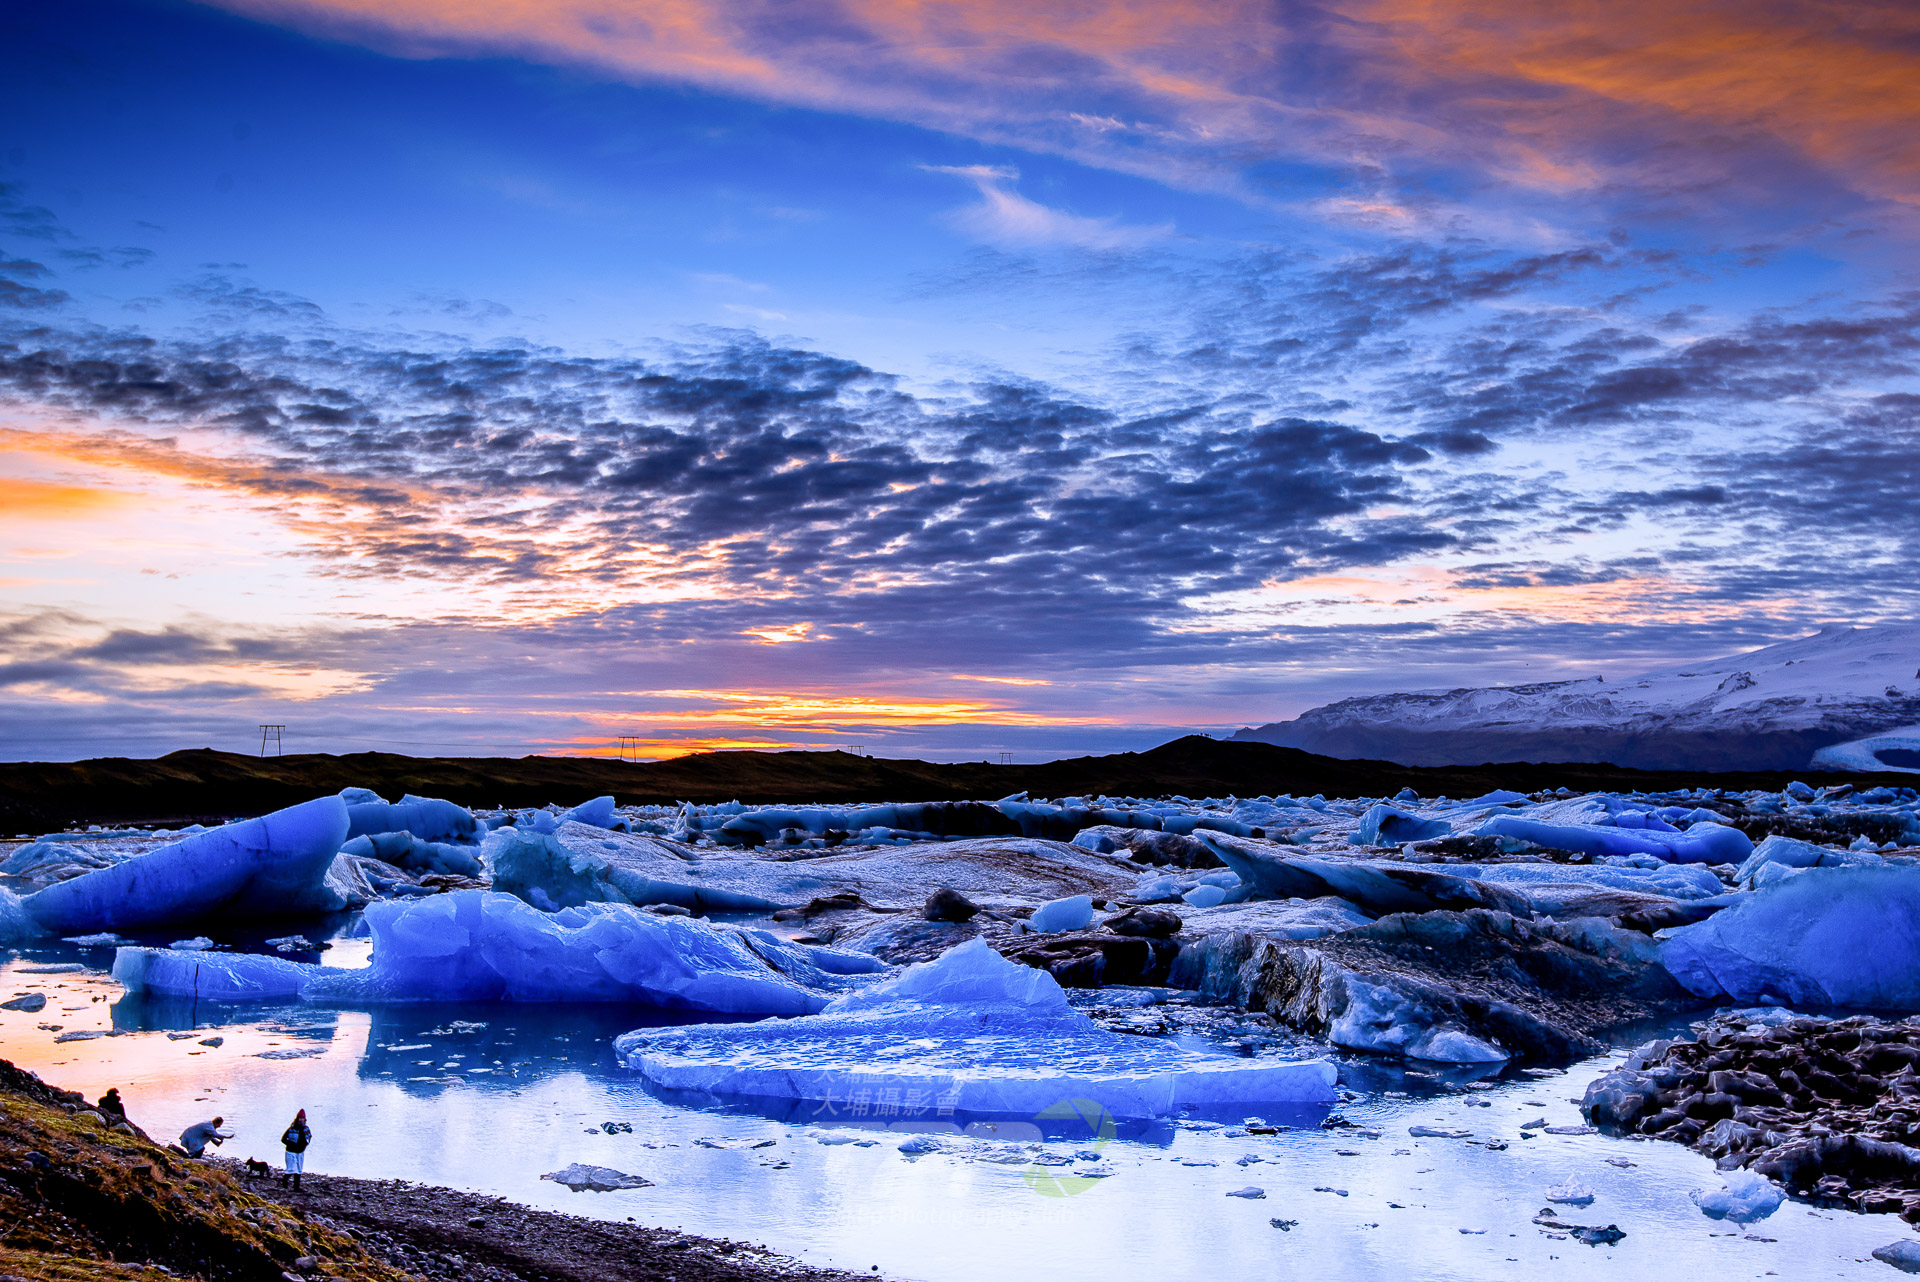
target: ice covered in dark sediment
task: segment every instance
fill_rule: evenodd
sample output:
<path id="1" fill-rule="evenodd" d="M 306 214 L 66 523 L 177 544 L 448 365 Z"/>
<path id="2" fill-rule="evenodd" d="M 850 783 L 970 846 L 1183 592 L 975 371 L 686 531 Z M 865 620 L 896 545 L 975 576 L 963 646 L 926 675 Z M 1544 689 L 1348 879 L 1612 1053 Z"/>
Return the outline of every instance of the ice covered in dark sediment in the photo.
<path id="1" fill-rule="evenodd" d="M 658 1088 L 812 1103 L 826 1111 L 883 1093 L 897 1102 L 917 1101 L 912 1113 L 1034 1114 L 1068 1100 L 1093 1100 L 1116 1118 L 1157 1118 L 1187 1108 L 1263 1103 L 1332 1103 L 1337 1074 L 1331 1063 L 1210 1055 L 1161 1041 L 1106 1032 L 1071 1007 L 1051 975 L 1004 959 L 980 939 L 865 989 L 836 999 L 819 1014 L 799 1019 L 740 1025 L 639 1030 L 616 1039 L 616 1052 L 627 1065 Z"/>

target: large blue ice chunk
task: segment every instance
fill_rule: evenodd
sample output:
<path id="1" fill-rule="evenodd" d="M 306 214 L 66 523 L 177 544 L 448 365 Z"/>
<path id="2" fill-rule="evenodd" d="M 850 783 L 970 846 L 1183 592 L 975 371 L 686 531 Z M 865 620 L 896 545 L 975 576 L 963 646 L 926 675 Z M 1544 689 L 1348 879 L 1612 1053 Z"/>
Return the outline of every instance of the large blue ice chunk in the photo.
<path id="1" fill-rule="evenodd" d="M 1444 837 L 1452 833 L 1452 825 L 1446 820 L 1426 818 L 1381 802 L 1368 809 L 1351 838 L 1351 844 L 1358 846 L 1397 846 L 1403 843 Z"/>
<path id="2" fill-rule="evenodd" d="M 473 839 L 483 827 L 468 810 L 450 801 L 409 795 L 397 804 L 375 801 L 349 805 L 350 827 L 348 837 L 393 832 L 408 832 L 424 840 Z"/>
<path id="3" fill-rule="evenodd" d="M 35 892 L 21 902 L 38 925 L 62 936 L 217 918 L 231 921 L 319 911 L 335 911 L 343 906 L 340 896 L 326 885 L 326 876 L 346 836 L 349 810 L 339 797 L 326 797 L 253 819 L 229 824 Z"/>
<path id="4" fill-rule="evenodd" d="M 1843 850 L 1822 846 L 1772 833 L 1759 844 L 1738 870 L 1737 879 L 1744 884 L 1757 885 L 1768 879 L 1761 875 L 1767 865 L 1772 864 L 1792 869 L 1845 866 L 1877 866 L 1885 863 L 1883 856 L 1865 851 Z"/>
<path id="5" fill-rule="evenodd" d="M 1209 1054 L 1159 1040 L 1109 1033 L 1072 1007 L 1051 975 L 1007 960 L 976 938 L 901 974 L 835 1000 L 820 1014 L 795 1020 L 638 1030 L 616 1039 L 616 1055 L 659 1088 L 845 1106 L 859 1093 L 898 1099 L 916 1115 L 944 1112 L 1033 1116 L 1069 1100 L 1092 1100 L 1120 1119 L 1158 1118 L 1183 1109 L 1292 1103 L 1327 1104 L 1336 1100 L 1336 1067 L 1323 1060 L 1294 1061 Z"/>
<path id="6" fill-rule="evenodd" d="M 1051 901 L 1036 908 L 1028 921 L 1029 928 L 1037 932 L 1050 933 L 1086 930 L 1091 924 L 1093 912 L 1091 896 L 1079 895 Z"/>
<path id="7" fill-rule="evenodd" d="M 1920 1010 L 1920 868 L 1890 867 L 1814 867 L 1755 892 L 1703 922 L 1674 930 L 1661 948 L 1661 963 L 1688 989 L 1701 997 L 1806 1005 Z"/>
<path id="8" fill-rule="evenodd" d="M 120 947 L 116 952 L 111 974 L 129 993 L 235 1002 L 290 1000 L 298 997 L 306 982 L 323 968 L 262 955 L 134 947 Z"/>
<path id="9" fill-rule="evenodd" d="M 723 927 L 688 918 L 655 916 L 625 904 L 599 903 L 548 914 L 506 894 L 470 890 L 417 899 L 376 902 L 365 910 L 373 945 L 368 969 L 318 973 L 304 991 L 309 1000 L 357 1002 L 430 1001 L 623 1002 L 720 1013 L 796 1015 L 820 1010 L 832 994 L 862 981 L 844 975 L 881 968 L 873 958 L 799 946 L 766 932 Z"/>
<path id="10" fill-rule="evenodd" d="M 615 798 L 609 795 L 595 798 L 576 806 L 559 817 L 559 822 L 578 822 L 601 828 L 609 828 L 618 820 L 615 811 Z"/>
<path id="11" fill-rule="evenodd" d="M 1601 855 L 1648 854 L 1671 862 L 1717 864 L 1738 863 L 1753 852 L 1752 841 L 1740 830 L 1716 823 L 1699 822 L 1682 832 L 1667 832 L 1649 829 L 1627 829 L 1614 826 L 1552 823 L 1511 814 L 1494 815 L 1476 829 L 1473 835 L 1509 837 L 1552 848 Z"/>
<path id="12" fill-rule="evenodd" d="M 661 903 L 677 905 L 693 912 L 767 912 L 784 906 L 766 897 L 698 883 L 699 869 L 663 843 L 643 840 L 612 848 L 591 849 L 569 846 L 553 833 L 502 831 L 491 834 L 482 845 L 494 888 L 549 910 L 595 902 L 623 902 L 642 906 Z"/>

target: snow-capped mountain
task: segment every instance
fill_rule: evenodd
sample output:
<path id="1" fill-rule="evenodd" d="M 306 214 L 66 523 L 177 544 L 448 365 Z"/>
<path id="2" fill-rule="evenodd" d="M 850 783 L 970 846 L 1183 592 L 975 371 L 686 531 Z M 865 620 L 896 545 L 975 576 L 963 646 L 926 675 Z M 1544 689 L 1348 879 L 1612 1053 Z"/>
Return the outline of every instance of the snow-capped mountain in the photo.
<path id="1" fill-rule="evenodd" d="M 1828 769 L 1914 769 L 1920 761 L 1920 626 L 1830 627 L 1812 636 L 1739 655 L 1618 681 L 1601 678 L 1527 685 L 1386 694 L 1348 699 L 1309 710 L 1293 720 L 1240 730 L 1233 738 L 1290 746 L 1340 758 L 1371 758 L 1421 766 L 1510 761 L 1602 761 L 1648 769 L 1801 769 L 1814 762 Z"/>

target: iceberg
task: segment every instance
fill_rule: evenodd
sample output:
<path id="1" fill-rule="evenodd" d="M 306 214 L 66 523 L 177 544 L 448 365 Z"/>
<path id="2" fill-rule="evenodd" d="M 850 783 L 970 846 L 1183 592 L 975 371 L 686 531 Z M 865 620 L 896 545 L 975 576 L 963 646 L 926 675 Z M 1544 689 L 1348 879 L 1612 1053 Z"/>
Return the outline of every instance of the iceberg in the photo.
<path id="1" fill-rule="evenodd" d="M 1648 827 L 1628 828 L 1605 825 L 1553 823 L 1512 814 L 1498 814 L 1481 824 L 1472 835 L 1515 838 L 1550 848 L 1580 852 L 1596 856 L 1645 854 L 1675 863 L 1736 864 L 1752 853 L 1753 844 L 1743 831 L 1716 822 L 1698 822 L 1684 831 L 1662 831 Z"/>
<path id="2" fill-rule="evenodd" d="M 1065 1101 L 1093 1101 L 1117 1119 L 1150 1119 L 1188 1110 L 1267 1103 L 1330 1104 L 1336 1099 L 1337 1069 L 1325 1060 L 1290 1061 L 1208 1054 L 1162 1041 L 1107 1032 L 1073 1007 L 1050 974 L 1009 961 L 977 938 L 892 977 L 833 1000 L 821 1013 L 793 1020 L 636 1030 L 615 1040 L 616 1056 L 656 1088 L 813 1103 L 823 1113 L 882 1096 L 901 1101 L 905 1116 L 959 1113 L 1034 1116 Z"/>
<path id="3" fill-rule="evenodd" d="M 344 906 L 340 895 L 327 886 L 327 876 L 348 832 L 348 808 L 339 797 L 327 797 L 193 835 L 184 840 L 36 891 L 21 901 L 27 914 L 42 928 L 61 935 L 118 930 L 218 917 L 230 921 L 311 912 L 336 911 Z"/>
<path id="4" fill-rule="evenodd" d="M 1027 923 L 1032 931 L 1047 933 L 1082 931 L 1088 929 L 1092 922 L 1093 908 L 1091 896 L 1080 895 L 1051 901 L 1036 909 Z"/>
<path id="5" fill-rule="evenodd" d="M 320 968 L 280 958 L 249 954 L 219 953 L 128 946 L 117 949 L 110 975 L 131 994 L 202 999 L 237 1003 L 297 999 L 308 979 Z"/>
<path id="6" fill-rule="evenodd" d="M 642 837 L 625 844 L 611 842 L 597 850 L 567 845 L 564 834 L 503 830 L 490 834 L 483 844 L 484 860 L 491 870 L 493 887 L 549 911 L 591 903 L 672 904 L 696 912 L 770 912 L 785 905 L 764 896 L 699 883 L 703 869 L 665 843 Z"/>
<path id="7" fill-rule="evenodd" d="M 1839 850 L 1772 833 L 1760 843 L 1738 869 L 1737 880 L 1744 885 L 1759 886 L 1764 868 L 1770 864 L 1793 870 L 1815 867 L 1858 866 L 1877 866 L 1885 863 L 1883 856 L 1863 850 Z"/>
<path id="8" fill-rule="evenodd" d="M 392 804 L 376 800 L 347 805 L 350 827 L 347 836 L 355 837 L 380 833 L 407 832 L 425 840 L 453 838 L 470 840 L 480 833 L 482 826 L 467 809 L 449 801 L 414 796 L 409 794 L 400 803 Z"/>
<path id="9" fill-rule="evenodd" d="M 1351 845 L 1364 847 L 1385 846 L 1398 846 L 1404 843 L 1444 837 L 1452 833 L 1452 825 L 1446 820 L 1425 818 L 1381 802 L 1368 809 L 1350 839 Z"/>
<path id="10" fill-rule="evenodd" d="M 1745 896 L 1706 921 L 1674 930 L 1661 947 L 1661 963 L 1687 989 L 1700 997 L 1808 1005 L 1920 1010 L 1920 868 L 1890 867 L 1812 867 Z"/>
<path id="11" fill-rule="evenodd" d="M 341 853 L 356 858 L 372 858 L 396 867 L 419 873 L 434 873 L 478 877 L 483 869 L 476 847 L 426 841 L 403 830 L 356 836 L 344 843 Z"/>
<path id="12" fill-rule="evenodd" d="M 607 903 L 543 913 L 510 895 L 470 889 L 418 899 L 376 901 L 365 910 L 373 943 L 371 965 L 358 971 L 307 966 L 310 976 L 301 991 L 306 999 L 350 1004 L 419 1001 L 622 1002 L 715 1013 L 797 1015 L 819 1011 L 830 997 L 887 968 L 874 957 L 791 943 L 765 931 L 726 927 L 688 918 L 655 916 L 625 904 Z"/>
<path id="13" fill-rule="evenodd" d="M 1736 1169 L 1722 1172 L 1723 1188 L 1707 1191 L 1696 1190 L 1691 1195 L 1698 1208 L 1710 1218 L 1727 1220 L 1742 1224 L 1749 1224 L 1770 1216 L 1784 1201 L 1783 1191 L 1762 1175 L 1752 1171 Z"/>
<path id="14" fill-rule="evenodd" d="M 1525 898 L 1504 887 L 1419 867 L 1377 862 L 1340 862 L 1291 854 L 1287 848 L 1221 834 L 1207 834 L 1202 840 L 1257 894 L 1279 899 L 1341 897 L 1373 915 L 1453 909 L 1489 908 L 1527 919 L 1533 914 Z"/>

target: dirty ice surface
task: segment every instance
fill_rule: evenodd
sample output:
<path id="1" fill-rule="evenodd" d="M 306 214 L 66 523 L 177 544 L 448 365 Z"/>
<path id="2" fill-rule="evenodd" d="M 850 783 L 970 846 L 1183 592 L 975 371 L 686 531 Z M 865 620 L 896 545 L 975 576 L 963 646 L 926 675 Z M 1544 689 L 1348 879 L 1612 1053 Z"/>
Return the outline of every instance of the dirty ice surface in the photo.
<path id="1" fill-rule="evenodd" d="M 916 1116 L 877 1096 L 763 1111 L 710 1109 L 655 1095 L 614 1059 L 613 1038 L 660 1017 L 617 1006 L 412 1005 L 340 1010 L 307 1005 L 230 1007 L 126 998 L 105 974 L 112 948 L 29 948 L 0 967 L 0 995 L 44 994 L 44 1009 L 0 1012 L 0 1055 L 90 1095 L 118 1085 L 138 1123 L 162 1137 L 219 1112 L 237 1133 L 225 1156 L 274 1158 L 277 1132 L 304 1106 L 316 1128 L 309 1170 L 469 1187 L 537 1206 L 756 1241 L 811 1262 L 934 1282 L 963 1282 L 1004 1273 L 1010 1259 L 1035 1276 L 1151 1277 L 1172 1282 L 1234 1276 L 1328 1280 L 1679 1277 L 1889 1278 L 1870 1250 L 1911 1235 L 1896 1219 L 1787 1204 L 1768 1219 L 1746 1226 L 1704 1217 L 1691 1195 L 1722 1186 L 1709 1161 L 1678 1145 L 1521 1130 L 1525 1121 L 1577 1127 L 1576 1097 L 1609 1060 L 1487 1078 L 1347 1064 L 1338 1126 L 1325 1107 L 1267 1111 L 1274 1134 L 1197 1120 L 1107 1126 L 1063 1103 L 1036 1121 L 980 1121 L 927 1109 Z M 1551 1188 L 1574 1182 L 1593 1192 L 1592 1204 L 1554 1208 L 1560 1222 L 1619 1226 L 1628 1236 L 1613 1246 L 1589 1247 L 1534 1225 Z M 539 1177 L 576 1163 L 612 1168 L 654 1181 L 650 1188 L 579 1194 Z M 323 956 L 333 966 L 364 964 L 366 941 L 337 938 Z M 1412 1136 L 1415 1125 L 1464 1137 Z"/>

